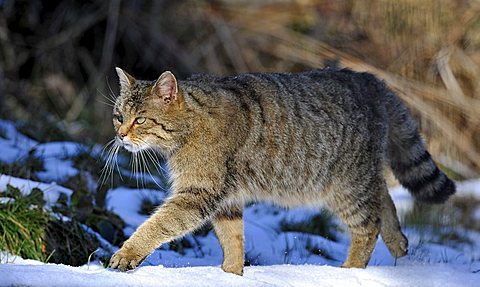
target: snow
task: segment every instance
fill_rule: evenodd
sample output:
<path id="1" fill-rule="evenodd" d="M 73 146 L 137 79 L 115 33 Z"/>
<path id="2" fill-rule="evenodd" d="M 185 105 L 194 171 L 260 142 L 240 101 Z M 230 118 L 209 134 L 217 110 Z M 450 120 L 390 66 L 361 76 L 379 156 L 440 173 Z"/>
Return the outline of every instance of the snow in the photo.
<path id="1" fill-rule="evenodd" d="M 12 123 L 0 120 L 0 127 L 5 134 L 6 138 L 0 137 L 0 144 L 2 151 L 0 154 L 0 160 L 7 163 L 12 163 L 16 161 L 22 161 L 28 158 L 29 154 L 33 152 L 33 155 L 43 159 L 45 171 L 38 172 L 36 175 L 43 180 L 58 181 L 77 174 L 78 172 L 73 166 L 72 162 L 66 158 L 70 157 L 79 153 L 79 151 L 86 149 L 83 145 L 69 142 L 62 142 L 40 143 L 27 137 L 16 131 Z"/>
<path id="2" fill-rule="evenodd" d="M 120 187 L 121 188 L 112 189 L 108 192 L 107 203 L 107 208 L 118 214 L 125 222 L 127 226 L 124 230 L 125 234 L 129 236 L 134 232 L 136 228 L 148 218 L 148 216 L 139 214 L 139 208 L 143 199 L 147 198 L 154 202 L 162 202 L 164 198 L 163 193 L 160 193 L 154 190 L 144 189 L 135 189 Z"/>
<path id="3" fill-rule="evenodd" d="M 464 197 L 471 196 L 480 200 L 480 180 L 476 179 L 472 180 L 468 180 L 458 183 L 457 182 L 457 186 L 458 192 L 457 190 L 457 195 L 466 196 Z"/>
<path id="4" fill-rule="evenodd" d="M 12 162 L 21 157 L 25 155 L 25 150 L 29 150 L 35 147 L 39 143 L 25 136 L 18 132 L 12 123 L 0 119 L 0 126 L 3 133 L 5 133 L 6 138 L 0 137 L 0 146 L 2 147 L 2 151 L 0 154 L 0 160 L 7 162 Z"/>
<path id="5" fill-rule="evenodd" d="M 480 221 L 480 209 L 477 209 L 474 214 L 474 220 Z"/>
<path id="6" fill-rule="evenodd" d="M 424 235 L 412 228 L 404 228 L 410 244 L 408 255 L 395 261 L 380 238 L 377 243 L 369 265 L 366 269 L 346 269 L 338 268 L 346 257 L 349 244 L 349 238 L 340 222 L 334 221 L 338 227 L 331 231 L 335 238 L 325 238 L 319 235 L 282 231 L 282 222 L 299 222 L 307 220 L 317 214 L 320 210 L 301 208 L 288 210 L 263 203 L 258 203 L 246 207 L 244 212 L 245 228 L 245 250 L 246 258 L 252 266 L 246 266 L 243 277 L 225 273 L 221 269 L 222 251 L 213 230 L 200 235 L 186 235 L 184 239 L 192 245 L 179 252 L 164 244 L 147 257 L 140 267 L 135 270 L 124 273 L 102 267 L 97 259 L 85 266 L 75 267 L 58 264 L 47 264 L 33 260 L 19 258 L 0 251 L 0 286 L 191 286 L 408 286 L 480 286 L 480 234 L 475 231 L 462 231 L 474 245 L 448 246 L 425 242 Z M 12 123 L 0 120 L 0 127 L 5 137 L 0 137 L 0 161 L 10 163 L 24 160 L 32 153 L 44 161 L 45 170 L 35 174 L 41 182 L 0 174 L 0 192 L 9 184 L 18 188 L 26 195 L 35 187 L 43 190 L 47 208 L 53 206 L 62 192 L 69 198 L 73 191 L 56 183 L 78 173 L 72 162 L 72 157 L 88 152 L 94 157 L 101 157 L 102 146 L 86 147 L 76 143 L 64 142 L 39 143 L 19 133 Z M 168 194 L 160 190 L 117 187 L 108 191 L 106 203 L 107 208 L 120 216 L 126 223 L 124 231 L 128 237 L 148 216 L 139 213 L 142 200 L 146 198 L 153 202 L 162 203 Z M 413 208 L 413 197 L 402 187 L 396 187 L 389 190 L 401 218 Z M 480 179 L 457 183 L 459 196 L 480 198 Z M 114 250 L 119 247 L 112 246 L 97 233 L 84 226 L 100 240 L 105 250 Z M 480 220 L 480 208 L 474 212 L 474 220 Z M 311 249 L 320 249 L 325 256 L 313 254 Z M 140 181 L 153 182 L 150 178 L 141 176 Z M 126 170 L 124 175 L 132 174 Z"/>
<path id="7" fill-rule="evenodd" d="M 61 193 L 65 194 L 68 198 L 74 192 L 67 188 L 58 185 L 54 182 L 50 183 L 45 183 L 19 178 L 14 177 L 6 175 L 0 173 L 0 191 L 5 190 L 8 185 L 19 188 L 23 195 L 28 195 L 32 189 L 37 188 L 41 189 L 43 192 L 45 202 L 48 207 L 56 203 Z"/>
<path id="8" fill-rule="evenodd" d="M 98 286 L 102 287 L 111 286 L 186 286 L 190 287 L 201 286 L 300 286 L 304 287 L 313 286 L 412 286 L 440 286 L 445 287 L 452 286 L 477 286 L 480 276 L 476 274 L 454 268 L 444 264 L 399 266 L 393 267 L 384 266 L 371 267 L 367 269 L 345 269 L 329 266 L 299 265 L 279 265 L 246 267 L 243 277 L 225 273 L 217 266 L 176 268 L 167 268 L 160 266 L 146 266 L 124 273 L 103 268 L 95 265 L 91 266 L 73 267 L 63 265 L 47 264 L 40 265 L 20 264 L 1 264 L 0 269 L 0 285 L 5 286 Z"/>

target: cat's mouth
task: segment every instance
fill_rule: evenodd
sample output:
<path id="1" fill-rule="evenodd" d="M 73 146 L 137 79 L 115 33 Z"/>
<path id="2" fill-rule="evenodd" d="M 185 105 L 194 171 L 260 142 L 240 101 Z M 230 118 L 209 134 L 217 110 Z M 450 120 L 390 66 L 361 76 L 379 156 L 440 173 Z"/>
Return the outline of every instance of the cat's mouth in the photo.
<path id="1" fill-rule="evenodd" d="M 136 147 L 133 144 L 129 143 L 122 143 L 124 148 L 127 150 L 131 152 L 135 152 L 138 151 Z"/>
<path id="2" fill-rule="evenodd" d="M 134 153 L 141 151 L 144 147 L 140 145 L 135 144 L 128 140 L 129 139 L 125 139 L 123 140 L 119 140 L 121 146 L 127 150 L 128 151 Z"/>

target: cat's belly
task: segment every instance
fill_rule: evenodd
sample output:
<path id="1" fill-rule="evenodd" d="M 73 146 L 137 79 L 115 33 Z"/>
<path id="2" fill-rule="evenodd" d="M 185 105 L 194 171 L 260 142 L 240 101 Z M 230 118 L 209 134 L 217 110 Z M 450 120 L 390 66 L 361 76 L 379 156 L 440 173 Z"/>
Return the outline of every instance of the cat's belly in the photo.
<path id="1" fill-rule="evenodd" d="M 282 207 L 306 207 L 310 206 L 315 207 L 323 206 L 324 202 L 320 196 L 316 196 L 310 193 L 300 194 L 293 194 L 288 192 L 284 192 L 279 196 L 266 196 L 257 200 L 257 201 L 270 202 Z"/>
<path id="2" fill-rule="evenodd" d="M 235 177 L 237 186 L 243 191 L 244 197 L 250 201 L 268 201 L 284 207 L 307 206 L 309 205 L 314 206 L 322 205 L 326 198 L 329 198 L 333 192 L 333 187 L 338 188 L 341 184 L 336 175 L 331 172 L 328 163 L 335 157 L 332 155 L 315 158 L 311 157 L 308 159 L 309 164 L 305 164 L 305 159 L 300 154 L 286 164 L 280 160 L 256 159 L 251 158 L 247 161 L 239 163 L 237 170 L 241 171 Z"/>
<path id="3" fill-rule="evenodd" d="M 292 184 L 290 183 L 287 185 L 280 182 L 270 182 L 260 183 L 253 181 L 244 183 L 241 188 L 247 201 L 258 201 L 271 202 L 277 205 L 284 207 L 313 206 L 320 206 L 324 204 L 324 197 L 331 193 L 330 188 L 320 184 L 313 184 L 310 182 L 306 182 L 299 184 Z"/>

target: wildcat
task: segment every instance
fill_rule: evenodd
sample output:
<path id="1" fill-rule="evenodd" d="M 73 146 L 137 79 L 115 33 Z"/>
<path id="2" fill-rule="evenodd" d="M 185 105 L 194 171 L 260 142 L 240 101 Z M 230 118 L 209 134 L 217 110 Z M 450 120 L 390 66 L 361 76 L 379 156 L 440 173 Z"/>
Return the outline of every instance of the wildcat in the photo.
<path id="1" fill-rule="evenodd" d="M 165 72 L 155 81 L 139 81 L 117 67 L 120 84 L 120 94 L 114 106 L 113 119 L 118 143 L 133 153 L 148 149 L 154 149 L 165 157 L 168 163 L 172 184 L 170 196 L 147 221 L 143 223 L 111 258 L 109 266 L 123 270 L 135 268 L 145 257 L 162 244 L 184 235 L 209 221 L 213 224 L 224 254 L 222 270 L 239 275 L 243 273 L 244 260 L 242 211 L 245 203 L 256 201 L 268 201 L 284 207 L 307 206 L 325 206 L 343 221 L 351 234 L 351 244 L 347 258 L 342 267 L 366 268 L 379 233 L 394 257 L 404 256 L 407 252 L 408 241 L 401 231 L 395 208 L 383 176 L 385 167 L 389 165 L 397 178 L 418 200 L 433 203 L 442 203 L 455 192 L 455 185 L 437 166 L 426 149 L 415 123 L 404 104 L 386 85 L 371 74 L 335 69 L 316 70 L 299 73 L 254 73 L 223 77 L 199 75 L 178 82 L 172 72 Z"/>

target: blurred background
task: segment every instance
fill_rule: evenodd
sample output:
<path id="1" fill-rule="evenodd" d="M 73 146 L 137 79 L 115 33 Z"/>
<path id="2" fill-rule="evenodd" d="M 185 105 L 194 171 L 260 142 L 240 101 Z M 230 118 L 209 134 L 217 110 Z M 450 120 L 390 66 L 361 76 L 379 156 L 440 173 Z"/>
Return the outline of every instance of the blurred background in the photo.
<path id="1" fill-rule="evenodd" d="M 118 94 L 118 83 L 114 67 L 119 66 L 140 79 L 156 79 L 163 70 L 171 70 L 181 79 L 193 73 L 211 73 L 223 75 L 255 71 L 300 71 L 329 65 L 371 72 L 387 82 L 411 109 L 418 121 L 432 154 L 455 179 L 479 177 L 480 169 L 480 0 L 396 0 L 334 1 L 296 0 L 141 1 L 101 0 L 77 1 L 7 0 L 0 3 L 0 118 L 14 121 L 22 132 L 39 141 L 73 140 L 88 144 L 105 143 L 113 136 L 109 96 Z"/>

